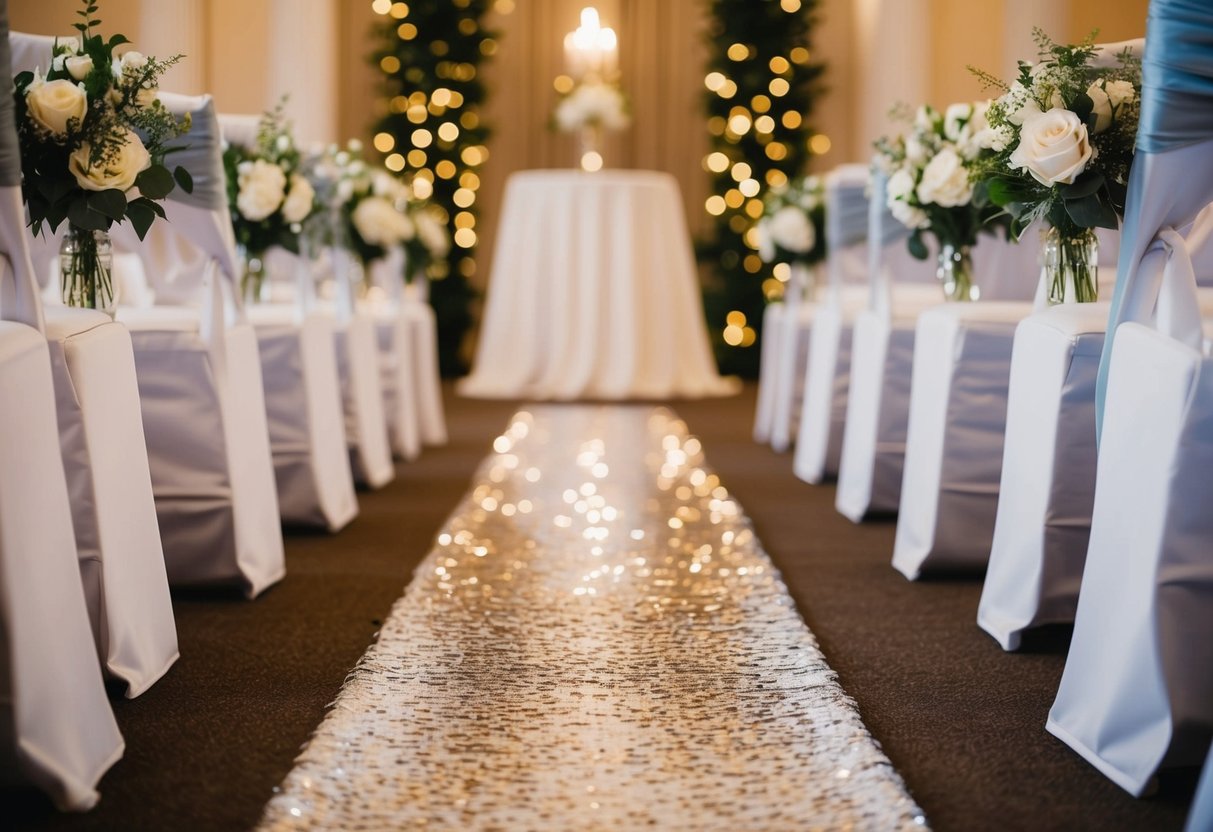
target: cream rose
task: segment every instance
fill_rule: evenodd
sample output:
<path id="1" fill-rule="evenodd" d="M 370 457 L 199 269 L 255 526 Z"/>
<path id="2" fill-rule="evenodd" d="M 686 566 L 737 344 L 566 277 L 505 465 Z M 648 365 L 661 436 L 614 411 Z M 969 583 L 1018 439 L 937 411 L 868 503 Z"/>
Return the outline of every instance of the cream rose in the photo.
<path id="1" fill-rule="evenodd" d="M 1040 115 L 1026 119 L 1021 130 L 1020 140 L 1009 160 L 1011 168 L 1026 169 L 1036 180 L 1045 185 L 1070 184 L 1082 173 L 1093 154 L 1086 127 L 1074 112 L 1065 109 L 1055 108 Z"/>
<path id="2" fill-rule="evenodd" d="M 775 244 L 787 251 L 799 254 L 807 254 L 815 244 L 815 230 L 812 223 L 803 211 L 795 207 L 787 206 L 775 212 L 770 221 L 770 233 Z"/>
<path id="3" fill-rule="evenodd" d="M 974 115 L 974 105 L 967 103 L 953 103 L 946 108 L 944 119 L 944 134 L 950 140 L 955 142 L 960 139 L 964 127 Z"/>
<path id="4" fill-rule="evenodd" d="M 65 61 L 65 67 L 73 79 L 77 81 L 82 81 L 92 71 L 94 66 L 92 58 L 87 55 L 74 56 L 67 57 Z"/>
<path id="5" fill-rule="evenodd" d="M 115 189 L 125 192 L 132 188 L 138 175 L 151 166 L 151 158 L 139 137 L 132 131 L 126 129 L 123 143 L 114 158 L 90 167 L 90 144 L 84 143 L 69 156 L 69 168 L 80 186 L 86 190 L 99 191 Z"/>
<path id="6" fill-rule="evenodd" d="M 446 225 L 434 214 L 433 210 L 427 209 L 417 212 L 414 217 L 414 223 L 417 236 L 430 254 L 436 258 L 443 258 L 449 254 L 451 242 Z"/>
<path id="7" fill-rule="evenodd" d="M 929 226 L 928 218 L 924 210 L 903 201 L 899 201 L 890 204 L 890 213 L 900 222 L 907 227 L 913 229 L 925 228 Z"/>
<path id="8" fill-rule="evenodd" d="M 238 183 L 237 206 L 241 214 L 250 221 L 257 222 L 265 219 L 275 212 L 283 202 L 287 184 L 286 175 L 278 165 L 259 159 L 254 161 L 241 163 L 238 167 Z"/>
<path id="9" fill-rule="evenodd" d="M 1110 127 L 1113 121 L 1115 113 L 1121 106 L 1132 101 L 1137 93 L 1130 81 L 1096 81 L 1089 86 L 1086 93 L 1093 103 L 1093 113 L 1096 119 L 1093 132 L 1097 134 L 1102 132 Z"/>
<path id="10" fill-rule="evenodd" d="M 290 178 L 290 190 L 283 204 L 283 216 L 288 223 L 302 222 L 312 210 L 315 195 L 314 188 L 307 179 L 296 174 Z"/>
<path id="11" fill-rule="evenodd" d="M 943 148 L 925 167 L 917 191 L 919 203 L 932 203 L 945 207 L 954 207 L 968 204 L 972 195 L 972 187 L 969 181 L 969 175 L 959 154 L 951 148 Z"/>
<path id="12" fill-rule="evenodd" d="M 411 221 L 394 207 L 391 202 L 381 197 L 372 196 L 364 199 L 355 207 L 352 218 L 355 227 L 359 234 L 368 244 L 387 247 L 412 237 L 413 233 L 413 226 Z"/>
<path id="13" fill-rule="evenodd" d="M 29 114 L 34 121 L 59 136 L 67 134 L 69 121 L 76 120 L 77 126 L 84 121 L 88 108 L 87 94 L 79 85 L 65 79 L 59 79 L 31 87 L 27 94 L 26 101 Z"/>

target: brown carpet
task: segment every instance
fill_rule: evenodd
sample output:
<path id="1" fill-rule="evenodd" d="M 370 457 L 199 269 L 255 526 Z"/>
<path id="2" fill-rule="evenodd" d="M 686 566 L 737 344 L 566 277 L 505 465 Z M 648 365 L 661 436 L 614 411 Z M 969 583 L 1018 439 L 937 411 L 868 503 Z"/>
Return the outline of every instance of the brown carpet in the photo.
<path id="1" fill-rule="evenodd" d="M 938 830 L 1179 829 L 1195 782 L 1194 771 L 1165 777 L 1158 797 L 1134 801 L 1044 731 L 1044 720 L 1062 669 L 1066 633 L 1058 630 L 1033 640 L 1023 654 L 1005 655 L 974 623 L 981 583 L 968 578 L 908 583 L 889 566 L 894 527 L 890 521 L 854 526 L 833 510 L 833 487 L 810 487 L 792 477 L 790 457 L 776 455 L 749 440 L 754 389 L 735 399 L 674 405 L 704 442 L 709 460 L 745 507 L 846 689 L 857 699 L 864 717 Z M 101 783 L 102 802 L 87 816 L 59 816 L 40 795 L 28 790 L 0 792 L 0 821 L 6 828 L 85 830 L 240 830 L 249 828 L 363 651 L 479 462 L 514 408 L 508 404 L 464 401 L 447 395 L 451 444 L 398 469 L 397 482 L 378 492 L 360 494 L 361 516 L 338 536 L 291 532 L 287 539 L 288 578 L 254 603 L 232 594 L 192 593 L 174 596 L 182 658 L 165 679 L 137 700 L 113 700 L 128 752 Z"/>

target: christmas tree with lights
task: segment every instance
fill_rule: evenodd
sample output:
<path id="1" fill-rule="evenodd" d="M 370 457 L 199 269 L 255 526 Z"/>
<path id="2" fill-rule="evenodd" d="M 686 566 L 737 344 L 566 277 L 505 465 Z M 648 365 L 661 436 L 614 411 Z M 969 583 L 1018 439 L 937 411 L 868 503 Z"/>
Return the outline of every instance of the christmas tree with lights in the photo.
<path id="1" fill-rule="evenodd" d="M 489 156 L 486 143 L 490 133 L 479 112 L 486 93 L 481 77 L 481 63 L 497 51 L 497 39 L 483 24 L 491 0 L 412 0 L 408 3 L 374 0 L 371 7 L 382 19 L 374 26 L 379 45 L 371 58 L 383 73 L 387 112 L 375 124 L 374 148 L 384 156 L 385 166 L 412 179 L 416 194 L 442 209 L 454 243 L 450 258 L 429 265 L 430 299 L 438 320 L 441 364 L 444 375 L 458 375 L 466 369 L 460 351 L 471 322 L 472 289 L 468 280 L 475 272 L 477 197 L 481 182 L 478 172 Z"/>
<path id="2" fill-rule="evenodd" d="M 698 256 L 712 274 L 704 296 L 709 326 L 722 372 L 756 377 L 759 362 L 758 347 L 763 310 L 767 300 L 782 296 L 782 287 L 790 272 L 786 263 L 764 264 L 758 255 L 753 228 L 762 215 L 763 197 L 769 188 L 780 186 L 805 172 L 811 155 L 829 150 L 829 138 L 810 129 L 808 119 L 824 67 L 812 61 L 809 45 L 816 0 L 712 0 L 705 101 L 712 147 L 702 164 L 712 177 L 712 193 L 704 207 L 714 220 L 711 231 L 698 245 Z"/>

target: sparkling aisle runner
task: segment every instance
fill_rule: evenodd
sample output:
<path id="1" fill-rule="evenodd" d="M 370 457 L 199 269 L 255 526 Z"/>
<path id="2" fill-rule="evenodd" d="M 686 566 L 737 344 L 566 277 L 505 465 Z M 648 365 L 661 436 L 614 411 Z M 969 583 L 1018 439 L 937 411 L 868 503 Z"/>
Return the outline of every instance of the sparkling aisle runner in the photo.
<path id="1" fill-rule="evenodd" d="M 921 829 L 926 822 L 832 673 L 742 511 L 704 462 L 700 444 L 670 410 L 647 408 L 550 406 L 516 414 L 407 589 L 267 810 L 261 828 L 336 830 L 457 829 L 516 830 L 631 830 Z"/>

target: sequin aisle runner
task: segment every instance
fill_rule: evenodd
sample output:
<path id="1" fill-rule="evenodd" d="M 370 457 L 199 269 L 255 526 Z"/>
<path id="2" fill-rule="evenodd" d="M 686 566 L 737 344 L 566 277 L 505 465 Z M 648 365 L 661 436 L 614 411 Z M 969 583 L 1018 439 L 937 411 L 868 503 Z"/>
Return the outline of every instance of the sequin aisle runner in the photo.
<path id="1" fill-rule="evenodd" d="M 926 821 L 836 680 L 739 506 L 704 462 L 700 442 L 665 408 L 552 406 L 517 413 L 380 632 L 267 810 L 261 828 L 273 830 L 394 830 L 398 829 L 607 830 L 921 829 Z"/>

